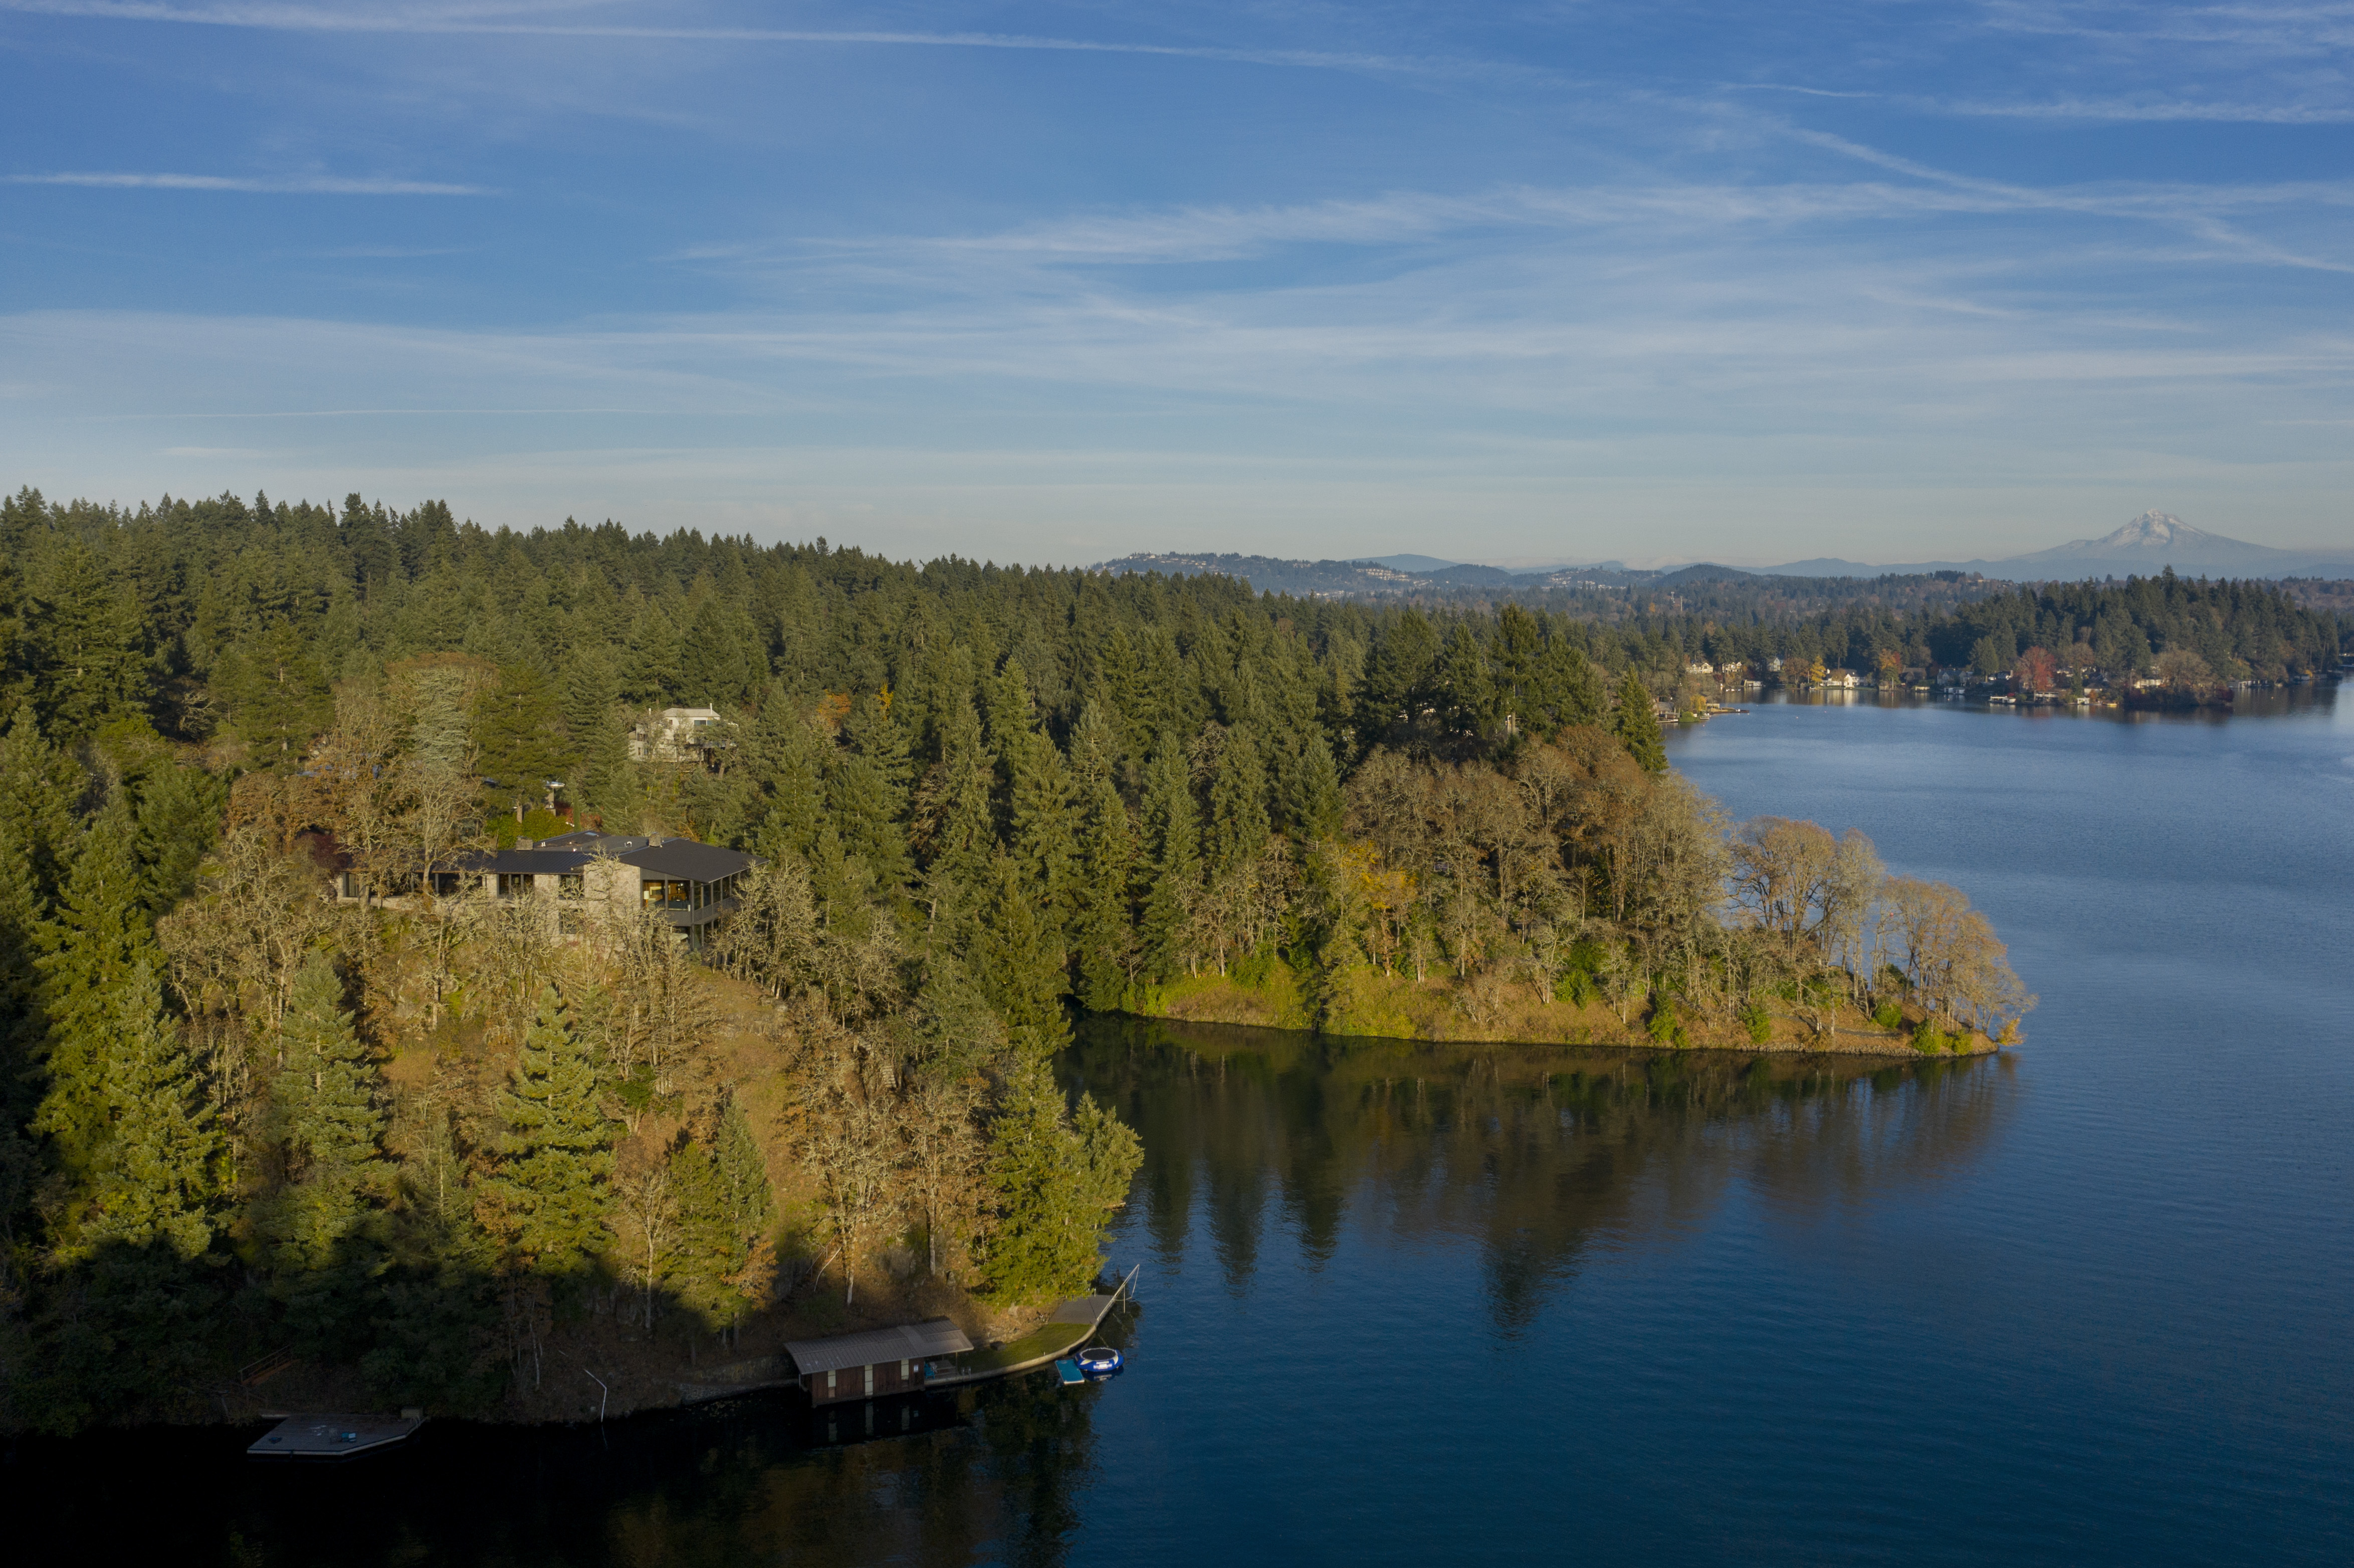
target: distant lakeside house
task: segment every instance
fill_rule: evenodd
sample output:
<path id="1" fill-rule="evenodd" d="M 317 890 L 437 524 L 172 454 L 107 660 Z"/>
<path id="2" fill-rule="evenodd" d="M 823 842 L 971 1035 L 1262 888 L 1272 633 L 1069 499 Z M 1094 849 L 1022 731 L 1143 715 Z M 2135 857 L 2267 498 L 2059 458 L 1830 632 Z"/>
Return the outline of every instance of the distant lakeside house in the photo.
<path id="1" fill-rule="evenodd" d="M 673 927 L 692 950 L 704 951 L 716 926 L 738 907 L 742 880 L 757 863 L 747 853 L 684 838 L 609 834 L 583 830 L 537 841 L 519 839 L 512 848 L 465 852 L 429 871 L 434 896 L 455 897 L 477 891 L 505 903 L 528 903 L 542 913 L 553 935 L 570 939 L 584 935 L 590 916 L 611 921 L 650 913 Z M 359 903 L 365 881 L 357 871 L 345 871 L 335 880 L 338 902 Z"/>

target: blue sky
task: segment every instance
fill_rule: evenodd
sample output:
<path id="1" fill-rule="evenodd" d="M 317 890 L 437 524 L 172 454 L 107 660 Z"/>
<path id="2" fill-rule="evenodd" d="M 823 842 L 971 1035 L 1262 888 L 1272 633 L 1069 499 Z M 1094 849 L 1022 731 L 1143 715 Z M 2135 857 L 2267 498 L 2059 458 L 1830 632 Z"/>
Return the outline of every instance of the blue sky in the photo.
<path id="1" fill-rule="evenodd" d="M 463 515 L 523 527 L 578 518 L 859 543 L 894 554 L 1079 563 L 1154 547 L 1341 556 L 1408 550 L 1474 560 L 1901 558 L 2008 554 L 2105 532 L 2147 507 L 2267 545 L 2354 546 L 2354 5 L 1489 4 L 912 5 L 0 1 L 0 482 L 107 499 L 217 493 L 449 500 Z"/>

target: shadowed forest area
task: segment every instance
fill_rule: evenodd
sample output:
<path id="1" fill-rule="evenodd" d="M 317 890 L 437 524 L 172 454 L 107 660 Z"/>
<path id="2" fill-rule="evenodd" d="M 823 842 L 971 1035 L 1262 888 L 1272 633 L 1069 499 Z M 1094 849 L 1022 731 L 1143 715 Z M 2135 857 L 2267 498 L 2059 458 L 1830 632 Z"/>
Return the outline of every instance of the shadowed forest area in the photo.
<path id="1" fill-rule="evenodd" d="M 0 1385 L 8 1424 L 58 1429 L 145 1415 L 228 1414 L 259 1387 L 540 1418 L 578 1415 L 589 1359 L 647 1404 L 706 1357 L 759 1352 L 780 1336 L 947 1310 L 987 1335 L 1093 1277 L 1100 1229 L 1142 1156 L 1125 1124 L 1051 1081 L 1072 1011 L 1215 1014 L 1361 1033 L 1958 1052 L 1987 1048 L 2029 1004 L 1986 921 L 1953 889 L 1888 875 L 1861 837 L 1774 818 L 1734 826 L 1667 768 L 1652 699 L 1706 625 L 1602 626 L 1513 605 L 1440 612 L 1257 596 L 1235 580 L 886 562 L 850 550 L 576 526 L 523 535 L 459 524 L 448 509 L 170 501 L 135 510 L 51 505 L 24 492 L 0 515 L 0 1018 L 6 1064 L 0 1137 Z M 758 860 L 699 953 L 635 907 L 558 927 L 459 867 L 490 848 L 588 826 L 736 847 Z M 668 744 L 659 709 L 712 709 L 690 744 Z"/>

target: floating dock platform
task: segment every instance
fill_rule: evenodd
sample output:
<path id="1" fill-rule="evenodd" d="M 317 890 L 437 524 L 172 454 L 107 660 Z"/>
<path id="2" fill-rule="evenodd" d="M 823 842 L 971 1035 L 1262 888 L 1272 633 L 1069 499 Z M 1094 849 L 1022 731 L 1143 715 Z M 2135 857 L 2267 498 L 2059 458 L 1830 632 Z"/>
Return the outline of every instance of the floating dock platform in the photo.
<path id="1" fill-rule="evenodd" d="M 379 1414 L 296 1414 L 285 1416 L 277 1425 L 249 1446 L 248 1457 L 257 1459 L 300 1461 L 334 1461 L 383 1450 L 406 1441 L 423 1425 L 422 1412 L 406 1411 L 397 1416 Z"/>

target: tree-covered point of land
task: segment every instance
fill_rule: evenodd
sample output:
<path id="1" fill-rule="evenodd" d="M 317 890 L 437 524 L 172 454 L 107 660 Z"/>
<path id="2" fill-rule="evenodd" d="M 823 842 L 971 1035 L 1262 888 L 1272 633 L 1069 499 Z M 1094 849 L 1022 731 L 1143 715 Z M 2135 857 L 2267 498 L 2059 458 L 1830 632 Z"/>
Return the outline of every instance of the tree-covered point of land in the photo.
<path id="1" fill-rule="evenodd" d="M 1005 1309 L 1085 1286 L 1106 1216 L 1140 1158 L 1126 1128 L 1047 1077 L 1075 1008 L 1144 1010 L 1204 975 L 1291 986 L 1304 1022 L 1363 1029 L 1404 986 L 1479 1021 L 1522 1003 L 1602 1008 L 1660 1042 L 1865 1011 L 1933 1045 L 2003 1029 L 2027 1003 L 1990 930 L 1953 890 L 1886 876 L 1866 843 L 1795 821 L 1728 826 L 1667 768 L 1651 695 L 1691 658 L 1948 656 L 1992 637 L 2285 670 L 2334 656 L 2339 626 L 2257 587 L 2158 580 L 1801 620 L 1647 611 L 1603 622 L 1549 609 L 1287 600 L 1230 580 L 885 561 L 852 550 L 574 525 L 524 535 L 460 524 L 448 508 L 170 500 L 134 510 L 48 503 L 27 491 L 0 509 L 0 1420 L 46 1427 L 204 1408 L 281 1353 L 345 1369 L 385 1402 L 562 1413 L 584 1337 L 742 1336 L 781 1312 Z M 704 960 L 634 916 L 558 935 L 513 904 L 416 879 L 491 840 L 553 833 L 565 819 L 739 846 L 760 862 Z M 632 727 L 668 705 L 717 709 L 701 746 L 632 745 Z"/>

